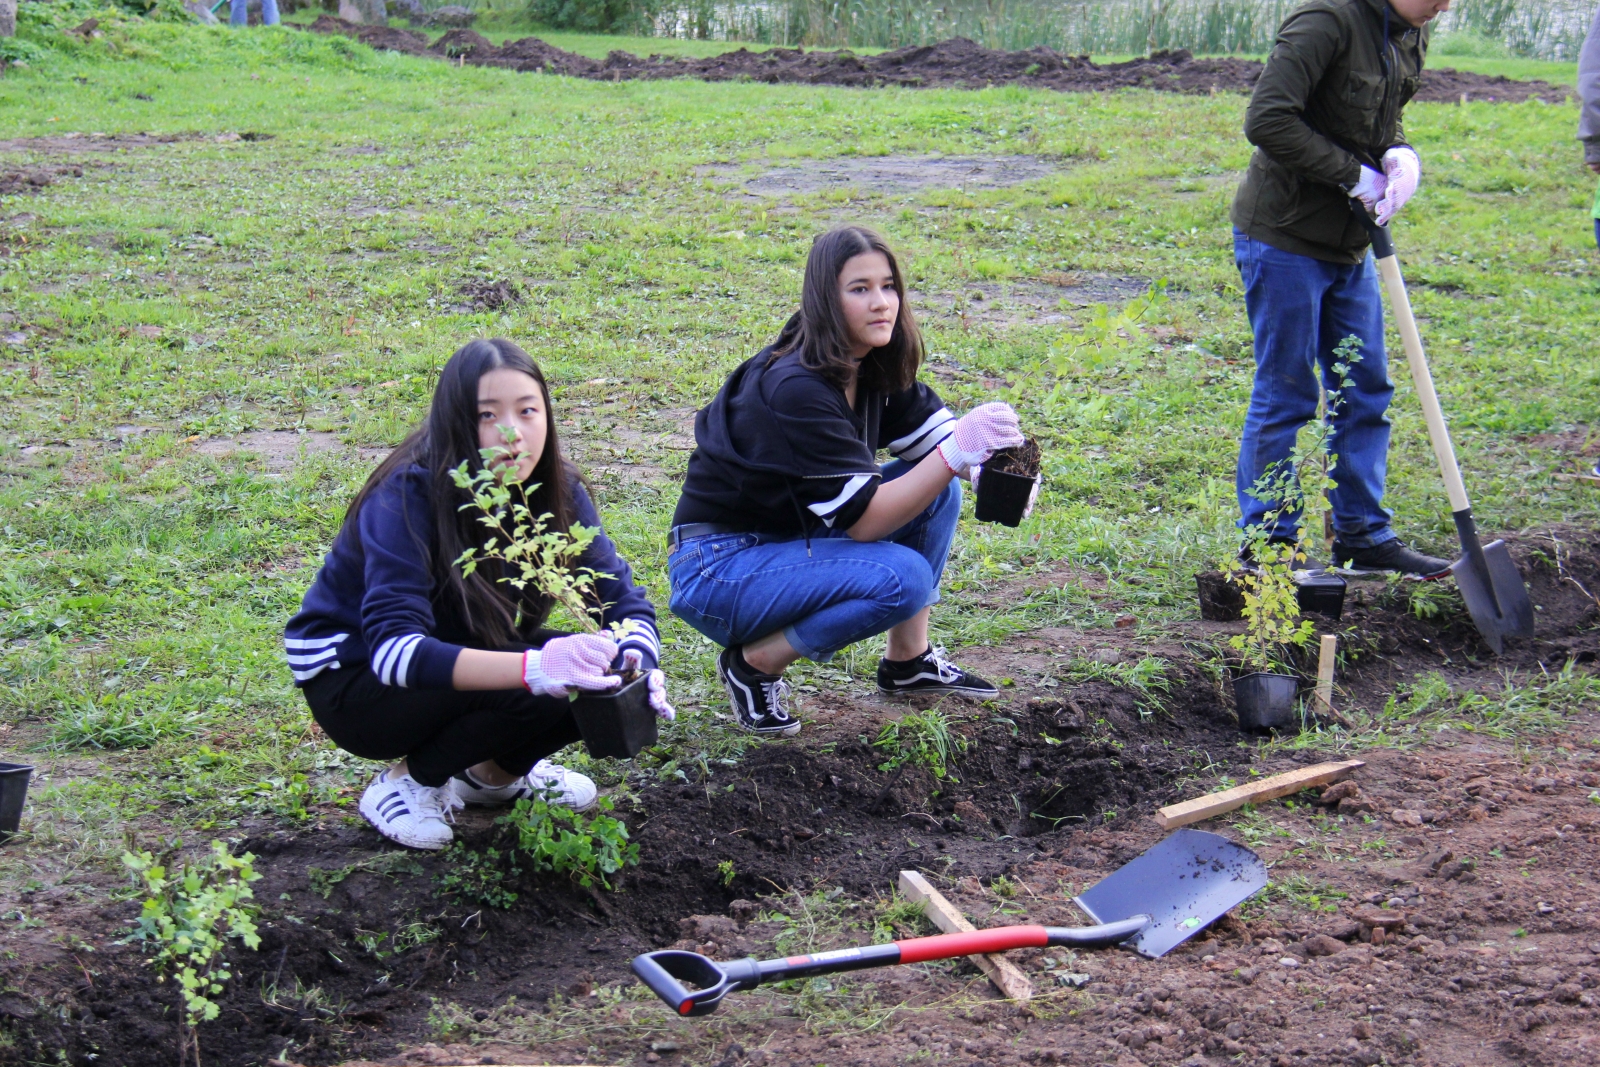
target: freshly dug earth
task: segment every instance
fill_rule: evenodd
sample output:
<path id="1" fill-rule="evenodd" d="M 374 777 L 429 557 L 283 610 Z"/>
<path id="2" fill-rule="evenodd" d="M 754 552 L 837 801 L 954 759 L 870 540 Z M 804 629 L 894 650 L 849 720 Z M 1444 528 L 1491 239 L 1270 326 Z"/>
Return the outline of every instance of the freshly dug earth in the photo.
<path id="1" fill-rule="evenodd" d="M 1027 1006 L 1002 1002 L 967 962 L 896 968 L 735 995 L 710 1019 L 678 1021 L 631 979 L 627 961 L 638 952 L 674 944 L 723 958 L 828 948 L 919 932 L 908 915 L 883 911 L 898 870 L 920 868 L 980 926 L 1022 922 L 1081 924 L 1070 898 L 1159 840 L 1152 809 L 1248 777 L 1344 754 L 1264 748 L 1237 735 L 1213 649 L 1239 625 L 1189 621 L 1155 637 L 1132 628 L 1042 630 L 962 654 L 963 663 L 1008 683 L 1000 701 L 941 705 L 958 740 L 946 780 L 872 742 L 907 706 L 838 691 L 803 696 L 806 730 L 794 741 L 762 743 L 732 767 L 713 762 L 648 786 L 621 806 L 643 858 L 604 893 L 546 875 L 506 874 L 516 900 L 498 908 L 440 883 L 452 862 L 391 847 L 352 816 L 331 809 L 297 830 L 265 822 L 241 829 L 239 845 L 259 857 L 262 948 L 239 951 L 219 1019 L 200 1028 L 211 1067 L 260 1065 L 275 1057 L 317 1066 L 362 1058 L 390 1063 L 824 1064 L 887 1067 L 905 1062 L 1305 1065 L 1586 1063 L 1600 1053 L 1600 899 L 1591 876 L 1600 855 L 1600 710 L 1581 711 L 1555 732 L 1502 741 L 1459 730 L 1417 737 L 1415 748 L 1361 751 L 1369 765 L 1323 809 L 1304 795 L 1200 826 L 1251 844 L 1273 867 L 1273 887 L 1184 949 L 1156 962 L 1115 951 L 1013 953 L 1040 995 Z M 1 903 L 0 953 L 0 1063 L 53 1062 L 169 1065 L 176 1040 L 169 994 L 121 939 L 139 906 L 117 898 L 109 875 L 86 875 Z M 1593 663 L 1600 652 L 1600 607 L 1578 587 L 1600 588 L 1600 557 L 1592 531 L 1559 531 L 1514 543 L 1539 610 L 1539 635 L 1495 661 L 1457 611 L 1422 619 L 1389 594 L 1356 595 L 1344 641 L 1358 652 L 1342 676 L 1341 709 L 1378 711 L 1398 685 L 1437 671 L 1455 686 L 1499 691 L 1501 671 Z M 465 812 L 457 833 L 493 873 L 509 867 L 492 813 Z M 1115 685 L 1116 668 L 1148 655 L 1166 659 L 1165 692 Z M 996 602 L 1071 579 L 1096 596 L 1093 577 L 1056 574 L 992 591 Z"/>
<path id="2" fill-rule="evenodd" d="M 971 88 L 1008 84 L 1075 92 L 1138 88 L 1194 94 L 1250 91 L 1263 68 L 1259 61 L 1226 58 L 1197 60 L 1186 50 L 1164 51 L 1122 63 L 1096 64 L 1086 56 L 1064 56 L 1043 45 L 1015 52 L 987 49 L 964 37 L 860 57 L 851 52 L 777 48 L 754 53 L 744 48 L 704 59 L 654 55 L 644 58 L 617 50 L 599 61 L 560 49 L 532 36 L 498 46 L 471 29 L 450 30 L 425 50 L 430 54 L 473 64 L 610 81 L 688 77 L 708 81 L 748 80 L 776 84 L 812 84 L 862 87 Z M 1536 97 L 1551 102 L 1563 102 L 1571 90 L 1541 81 L 1516 81 L 1447 69 L 1424 71 L 1416 100 L 1436 102 L 1475 100 L 1517 102 Z M 419 34 L 382 27 L 358 26 L 324 15 L 309 28 L 314 32 L 345 34 L 375 47 L 419 55 Z"/>

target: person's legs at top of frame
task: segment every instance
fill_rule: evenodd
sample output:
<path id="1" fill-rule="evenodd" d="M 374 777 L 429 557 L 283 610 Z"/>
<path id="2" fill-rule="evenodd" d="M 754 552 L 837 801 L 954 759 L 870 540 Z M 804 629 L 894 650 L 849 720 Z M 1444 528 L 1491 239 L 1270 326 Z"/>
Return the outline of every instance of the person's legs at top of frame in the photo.
<path id="1" fill-rule="evenodd" d="M 230 13 L 229 22 L 231 26 L 242 27 L 248 25 L 248 14 L 249 0 L 230 0 Z M 276 0 L 261 0 L 262 10 L 262 25 L 280 25 L 280 18 Z"/>

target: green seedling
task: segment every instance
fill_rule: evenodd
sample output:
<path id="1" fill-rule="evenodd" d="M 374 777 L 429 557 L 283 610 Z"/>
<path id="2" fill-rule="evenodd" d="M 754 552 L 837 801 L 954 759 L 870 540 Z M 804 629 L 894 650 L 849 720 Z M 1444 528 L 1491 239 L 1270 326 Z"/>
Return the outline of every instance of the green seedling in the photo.
<path id="1" fill-rule="evenodd" d="M 889 753 L 891 757 L 878 767 L 880 771 L 895 770 L 906 764 L 923 766 L 939 780 L 956 780 L 950 775 L 949 768 L 955 757 L 966 751 L 968 740 L 960 732 L 951 730 L 949 720 L 937 706 L 918 712 L 911 712 L 884 725 L 873 745 Z"/>
<path id="2" fill-rule="evenodd" d="M 608 890 L 612 887 L 606 877 L 639 862 L 639 846 L 631 842 L 625 824 L 608 814 L 614 807 L 610 797 L 601 797 L 597 805 L 598 814 L 588 817 L 542 799 L 518 800 L 509 813 L 498 818 L 496 824 L 509 828 L 514 835 L 518 852 L 528 860 L 534 870 L 566 874 L 583 887 L 589 888 L 597 881 Z"/>

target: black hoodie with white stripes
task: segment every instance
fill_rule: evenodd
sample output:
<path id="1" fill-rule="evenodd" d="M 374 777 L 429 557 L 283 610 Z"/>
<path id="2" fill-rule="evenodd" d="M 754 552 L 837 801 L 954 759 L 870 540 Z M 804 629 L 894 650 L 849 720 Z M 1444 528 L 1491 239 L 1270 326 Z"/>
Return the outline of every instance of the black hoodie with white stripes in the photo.
<path id="1" fill-rule="evenodd" d="M 672 524 L 715 523 L 746 531 L 800 537 L 821 527 L 846 529 L 855 524 L 867 508 L 881 480 L 876 454 L 880 449 L 915 464 L 952 432 L 955 418 L 932 389 L 919 382 L 893 394 L 859 389 L 853 411 L 839 386 L 801 363 L 797 352 L 772 359 L 769 347 L 736 368 L 712 402 L 695 416 L 696 444 Z"/>
<path id="2" fill-rule="evenodd" d="M 429 473 L 418 465 L 397 470 L 368 496 L 356 518 L 341 529 L 318 575 L 285 631 L 286 654 L 297 686 L 327 669 L 351 669 L 367 665 L 385 685 L 427 689 L 450 689 L 455 661 L 463 647 L 473 647 L 468 633 L 436 595 L 432 569 L 433 533 Z M 643 590 L 631 581 L 631 570 L 602 530 L 576 564 L 607 576 L 596 580 L 605 625 L 629 619 L 634 625 L 620 647 L 640 650 L 647 670 L 656 667 L 660 653 L 655 611 Z M 571 486 L 575 522 L 597 528 L 601 521 L 580 480 L 573 478 Z"/>

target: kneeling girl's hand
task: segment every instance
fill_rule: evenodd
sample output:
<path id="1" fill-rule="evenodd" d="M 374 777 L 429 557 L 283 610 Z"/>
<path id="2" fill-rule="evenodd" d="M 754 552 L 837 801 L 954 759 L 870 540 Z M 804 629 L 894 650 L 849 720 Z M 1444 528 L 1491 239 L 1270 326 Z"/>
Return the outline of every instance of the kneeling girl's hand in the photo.
<path id="1" fill-rule="evenodd" d="M 1007 403 L 991 402 L 979 406 L 957 420 L 951 433 L 937 446 L 948 468 L 958 476 L 966 476 L 973 466 L 982 465 L 995 451 L 1024 444 L 1024 439 L 1016 413 Z"/>
<path id="2" fill-rule="evenodd" d="M 577 634 L 550 640 L 539 650 L 529 650 L 523 653 L 524 684 L 534 695 L 569 696 L 574 691 L 602 691 L 621 685 L 620 677 L 607 673 L 618 654 L 618 646 L 611 638 L 596 634 Z"/>
<path id="3" fill-rule="evenodd" d="M 675 711 L 668 701 L 666 693 L 664 672 L 659 669 L 650 669 L 647 673 L 647 686 L 651 708 L 660 719 L 669 722 L 675 721 Z M 630 648 L 623 651 L 622 658 L 624 669 L 636 672 L 643 672 L 644 656 L 638 649 Z"/>

